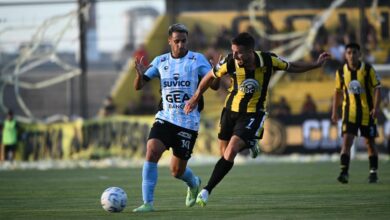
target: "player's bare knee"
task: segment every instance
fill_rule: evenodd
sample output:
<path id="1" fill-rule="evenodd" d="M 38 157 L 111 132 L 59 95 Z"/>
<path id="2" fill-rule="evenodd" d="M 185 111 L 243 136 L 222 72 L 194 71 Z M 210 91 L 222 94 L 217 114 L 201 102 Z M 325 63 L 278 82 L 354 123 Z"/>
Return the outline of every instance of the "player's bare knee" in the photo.
<path id="1" fill-rule="evenodd" d="M 160 160 L 161 155 L 157 152 L 153 150 L 149 149 L 148 149 L 146 153 L 146 160 L 152 162 L 158 162 L 159 158 Z"/>
<path id="2" fill-rule="evenodd" d="M 239 150 L 238 150 L 234 148 L 228 148 L 224 153 L 224 155 L 223 155 L 225 159 L 225 160 L 232 161 L 233 161 L 236 155 L 238 154 Z"/>

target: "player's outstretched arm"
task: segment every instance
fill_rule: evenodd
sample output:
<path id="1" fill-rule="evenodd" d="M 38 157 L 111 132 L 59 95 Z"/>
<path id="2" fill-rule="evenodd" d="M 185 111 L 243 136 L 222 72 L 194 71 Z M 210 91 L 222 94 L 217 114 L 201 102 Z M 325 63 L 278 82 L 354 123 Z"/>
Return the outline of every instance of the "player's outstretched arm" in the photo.
<path id="1" fill-rule="evenodd" d="M 184 110 L 185 113 L 188 114 L 193 111 L 196 107 L 200 98 L 205 91 L 209 88 L 214 78 L 213 70 L 212 70 L 207 73 L 207 74 L 201 81 L 195 93 L 186 103 Z"/>
<path id="2" fill-rule="evenodd" d="M 139 90 L 143 88 L 143 87 L 146 82 L 143 78 L 144 73 L 146 72 L 147 68 L 143 63 L 143 57 L 140 58 L 136 57 L 134 62 L 135 62 L 136 75 L 135 79 L 133 83 L 133 86 L 135 90 Z"/>
<path id="3" fill-rule="evenodd" d="M 323 65 L 324 64 L 326 60 L 330 59 L 330 54 L 326 52 L 323 52 L 318 58 L 316 62 L 291 62 L 287 70 L 288 72 L 297 73 L 305 72 L 319 67 Z"/>

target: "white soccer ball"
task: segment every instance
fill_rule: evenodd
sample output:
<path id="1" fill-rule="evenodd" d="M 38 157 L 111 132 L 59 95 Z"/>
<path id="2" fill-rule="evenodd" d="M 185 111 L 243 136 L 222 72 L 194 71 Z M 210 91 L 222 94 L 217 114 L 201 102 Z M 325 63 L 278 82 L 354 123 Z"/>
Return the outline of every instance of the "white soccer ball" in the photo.
<path id="1" fill-rule="evenodd" d="M 126 207 L 127 201 L 127 196 L 126 192 L 122 189 L 118 187 L 109 187 L 102 193 L 101 198 L 101 204 L 103 209 L 109 212 L 120 212 Z"/>

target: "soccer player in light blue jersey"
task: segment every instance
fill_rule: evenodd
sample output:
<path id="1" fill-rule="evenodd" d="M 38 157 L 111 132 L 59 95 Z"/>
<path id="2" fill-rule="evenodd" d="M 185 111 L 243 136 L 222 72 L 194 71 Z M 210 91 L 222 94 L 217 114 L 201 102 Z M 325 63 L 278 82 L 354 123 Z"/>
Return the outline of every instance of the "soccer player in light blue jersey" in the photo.
<path id="1" fill-rule="evenodd" d="M 191 156 L 192 152 L 198 133 L 200 118 L 200 112 L 203 107 L 203 101 L 200 101 L 197 109 L 189 114 L 184 113 L 185 102 L 193 96 L 197 88 L 200 81 L 212 68 L 210 64 L 202 54 L 187 50 L 188 30 L 183 24 L 174 24 L 169 27 L 168 34 L 168 42 L 171 48 L 171 52 L 156 57 L 148 67 L 142 65 L 142 58 L 136 58 L 135 64 L 137 73 L 134 83 L 134 88 L 138 90 L 142 89 L 144 85 L 154 78 L 160 79 L 161 95 L 161 102 L 148 138 L 146 156 L 146 160 L 143 166 L 142 177 L 142 184 L 143 204 L 139 207 L 133 210 L 133 212 L 149 212 L 154 211 L 154 192 L 158 177 L 157 164 L 163 152 L 171 148 L 173 152 L 171 160 L 170 168 L 172 176 L 185 182 L 188 187 L 185 205 L 190 208 L 195 204 L 196 198 L 201 182 L 200 178 L 194 174 L 192 170 L 186 165 Z M 219 85 L 219 80 L 214 80 L 211 89 L 218 89 Z"/>

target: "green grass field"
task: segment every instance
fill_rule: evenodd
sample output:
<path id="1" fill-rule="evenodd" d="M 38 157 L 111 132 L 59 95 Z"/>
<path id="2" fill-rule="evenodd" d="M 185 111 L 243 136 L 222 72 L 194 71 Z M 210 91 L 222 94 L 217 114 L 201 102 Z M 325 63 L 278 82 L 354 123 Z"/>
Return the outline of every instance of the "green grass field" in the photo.
<path id="1" fill-rule="evenodd" d="M 15 219 L 48 219 L 52 220 L 61 219 L 129 219 L 244 219 L 390 219 L 390 162 L 381 162 L 379 176 L 380 182 L 376 184 L 367 184 L 368 168 L 368 161 L 352 161 L 350 173 L 350 183 L 346 185 L 339 184 L 336 180 L 339 171 L 337 163 L 328 162 L 308 163 L 261 163 L 235 166 L 224 180 L 213 192 L 206 207 L 195 206 L 187 209 L 184 204 L 186 189 L 184 183 L 171 177 L 168 168 L 164 167 L 159 169 L 159 181 L 156 188 L 155 203 L 156 212 L 139 214 L 131 213 L 132 209 L 141 204 L 141 168 L 121 169 L 117 168 L 101 169 L 84 169 L 40 171 L 36 170 L 18 171 L 0 171 L 0 219 L 4 220 Z M 109 213 L 103 210 L 100 205 L 100 195 L 107 186 L 120 186 L 128 193 L 128 205 L 122 213 Z M 202 178 L 204 186 L 214 166 L 193 166 L 194 171 Z"/>

